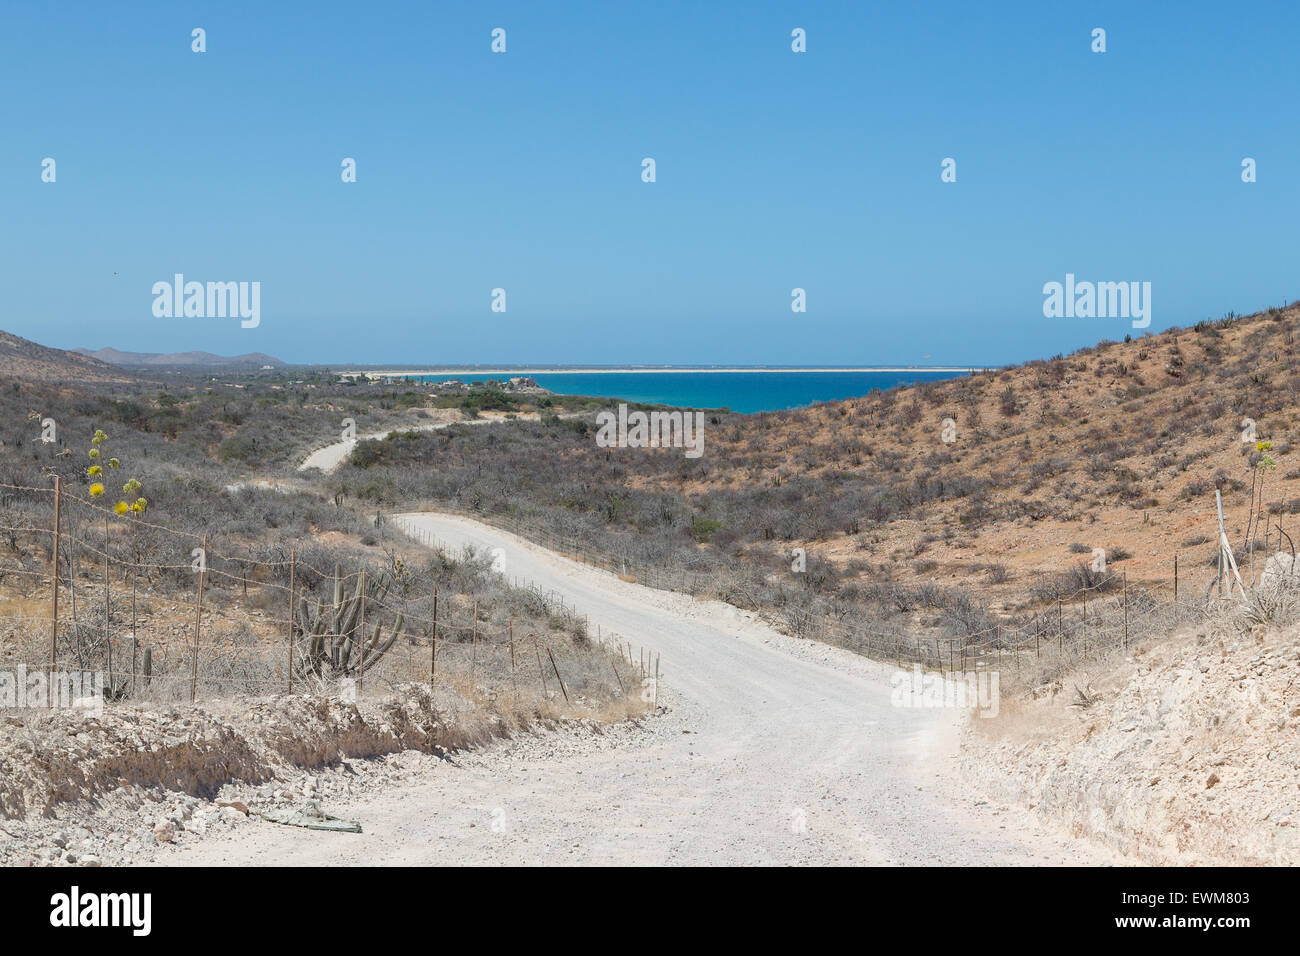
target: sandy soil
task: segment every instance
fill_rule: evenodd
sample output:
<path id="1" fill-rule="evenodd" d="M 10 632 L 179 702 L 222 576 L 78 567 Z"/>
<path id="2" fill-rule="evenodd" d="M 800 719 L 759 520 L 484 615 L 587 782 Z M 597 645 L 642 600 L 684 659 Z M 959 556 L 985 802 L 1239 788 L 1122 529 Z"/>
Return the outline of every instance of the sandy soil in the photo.
<path id="1" fill-rule="evenodd" d="M 610 638 L 661 654 L 660 716 L 609 730 L 531 735 L 444 760 L 425 759 L 403 782 L 323 808 L 363 824 L 363 834 L 321 834 L 252 820 L 225 839 L 208 840 L 169 855 L 164 862 L 201 865 L 494 864 L 1060 864 L 1116 862 L 1112 850 L 1048 829 L 1019 811 L 993 805 L 960 784 L 956 764 L 960 712 L 891 707 L 887 668 L 838 649 L 785 637 L 729 605 L 646 588 L 552 554 L 514 536 L 460 517 L 427 514 L 398 517 L 410 533 L 455 548 L 503 548 L 508 576 L 564 595 Z"/>

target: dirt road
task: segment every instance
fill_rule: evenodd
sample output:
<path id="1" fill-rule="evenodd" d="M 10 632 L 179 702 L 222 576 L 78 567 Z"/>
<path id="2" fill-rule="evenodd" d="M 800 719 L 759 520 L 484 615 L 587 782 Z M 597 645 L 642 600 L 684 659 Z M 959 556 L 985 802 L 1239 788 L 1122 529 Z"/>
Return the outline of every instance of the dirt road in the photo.
<path id="1" fill-rule="evenodd" d="M 342 440 L 313 450 L 298 466 L 299 472 L 315 468 L 328 475 L 338 468 L 360 441 L 381 440 L 396 432 L 414 431 L 419 432 L 440 430 L 456 425 L 474 426 L 512 421 L 540 421 L 538 412 L 526 413 L 485 413 L 479 418 L 465 418 L 434 422 L 420 422 L 365 434 L 353 439 Z M 577 413 L 558 415 L 562 419 L 583 417 Z"/>
<path id="2" fill-rule="evenodd" d="M 454 424 L 476 425 L 489 423 L 495 419 L 468 419 L 464 420 L 431 423 L 419 423 L 404 427 L 365 434 L 355 439 L 344 440 L 313 450 L 298 466 L 299 472 L 314 468 L 328 474 L 334 471 L 352 451 L 360 441 L 370 441 L 381 440 L 398 431 L 430 431 L 442 429 Z"/>
<path id="3" fill-rule="evenodd" d="M 834 648 L 785 637 L 727 605 L 645 588 L 555 555 L 514 536 L 460 517 L 426 514 L 393 519 L 456 550 L 466 544 L 504 550 L 507 575 L 562 594 L 604 632 L 663 654 L 659 699 L 667 714 L 602 734 L 574 731 L 523 738 L 447 761 L 428 760 L 411 784 L 326 809 L 363 823 L 363 835 L 324 834 L 253 822 L 226 839 L 206 841 L 166 862 L 216 865 L 477 864 L 1043 864 L 1112 862 L 1107 850 L 1042 829 L 1018 812 L 989 805 L 955 778 L 956 712 L 891 707 L 888 668 Z"/>

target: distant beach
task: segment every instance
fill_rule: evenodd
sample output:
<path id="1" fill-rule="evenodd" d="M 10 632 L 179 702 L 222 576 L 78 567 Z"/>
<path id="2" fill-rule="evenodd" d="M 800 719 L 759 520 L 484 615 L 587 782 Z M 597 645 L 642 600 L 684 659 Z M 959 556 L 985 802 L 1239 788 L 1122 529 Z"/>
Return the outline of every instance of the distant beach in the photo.
<path id="1" fill-rule="evenodd" d="M 528 376 L 552 392 L 694 408 L 727 408 L 736 412 L 749 413 L 796 408 L 819 402 L 859 397 L 872 391 L 920 382 L 935 381 L 971 373 L 967 367 L 892 368 L 888 367 L 818 368 L 706 367 L 549 368 L 539 367 L 524 368 L 364 369 L 340 374 L 408 378 L 427 383 L 449 379 L 471 382 L 512 376 Z"/>
<path id="2" fill-rule="evenodd" d="M 512 375 L 609 374 L 697 374 L 740 373 L 967 373 L 979 370 L 975 367 L 935 366 L 824 367 L 687 367 L 680 366 L 651 367 L 516 367 L 486 368 L 461 366 L 429 369 L 404 369 L 377 367 L 340 371 L 341 376 L 413 377 L 418 376 Z"/>

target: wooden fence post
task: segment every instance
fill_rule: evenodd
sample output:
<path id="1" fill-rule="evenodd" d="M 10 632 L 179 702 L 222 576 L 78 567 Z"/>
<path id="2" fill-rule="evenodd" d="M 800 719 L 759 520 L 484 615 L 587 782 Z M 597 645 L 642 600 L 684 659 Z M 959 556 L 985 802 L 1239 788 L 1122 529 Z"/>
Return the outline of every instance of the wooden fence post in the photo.
<path id="1" fill-rule="evenodd" d="M 512 688 L 517 694 L 516 665 L 516 658 L 513 637 L 513 619 L 511 618 L 508 623 L 508 631 L 512 679 Z"/>
<path id="2" fill-rule="evenodd" d="M 566 702 L 568 703 L 567 691 L 564 684 L 553 655 L 548 644 L 548 656 L 551 662 Z"/>
<path id="3" fill-rule="evenodd" d="M 197 671 L 201 623 L 202 604 L 207 558 L 207 537 L 204 533 L 201 542 L 201 560 L 200 564 L 196 606 L 196 617 L 194 643 L 192 658 L 191 691 L 191 703 L 195 703 L 197 686 Z"/>
<path id="4" fill-rule="evenodd" d="M 544 670 L 540 658 L 540 654 L 535 634 L 531 632 L 530 636 L 534 644 L 534 648 L 539 671 L 539 678 L 542 685 L 544 700 L 548 695 L 548 691 L 544 675 Z"/>
<path id="5" fill-rule="evenodd" d="M 1123 577 L 1123 606 L 1124 628 L 1124 648 L 1127 649 L 1129 640 L 1128 611 L 1127 588 L 1127 572 L 1125 569 Z"/>
<path id="6" fill-rule="evenodd" d="M 289 637 L 287 680 L 287 693 L 291 695 L 293 691 L 294 645 L 296 563 L 296 552 L 291 547 L 290 566 L 289 609 Z"/>
<path id="7" fill-rule="evenodd" d="M 109 561 L 110 545 L 108 515 L 105 511 L 104 520 L 104 566 L 103 573 L 105 596 L 105 613 L 104 617 L 107 671 L 107 681 L 110 697 L 113 693 L 113 643 L 110 618 L 111 604 L 111 597 L 109 567 Z"/>
<path id="8" fill-rule="evenodd" d="M 438 616 L 438 587 L 435 586 L 434 597 L 431 647 L 431 687 L 436 686 L 436 654 L 437 638 Z"/>
<path id="9" fill-rule="evenodd" d="M 366 596 L 366 572 L 364 567 L 360 573 L 360 601 L 359 614 L 360 640 L 358 646 L 359 651 L 358 666 L 358 676 L 357 689 L 359 698 L 364 688 L 364 668 L 366 648 L 366 623 L 365 618 Z"/>
<path id="10" fill-rule="evenodd" d="M 49 672 L 47 676 L 47 685 L 50 697 L 49 703 L 52 708 L 55 704 L 54 687 L 57 664 L 57 637 L 59 574 L 59 557 L 61 534 L 61 479 L 57 474 L 54 478 L 53 496 L 54 500 L 53 553 L 52 562 L 53 569 L 52 580 L 51 635 L 49 662 Z"/>
<path id="11" fill-rule="evenodd" d="M 133 697 L 136 690 L 136 664 L 138 652 L 137 619 L 137 581 L 139 565 L 138 534 L 138 514 L 131 517 L 132 535 L 131 553 L 132 557 L 131 585 L 132 589 L 131 612 L 131 693 Z"/>

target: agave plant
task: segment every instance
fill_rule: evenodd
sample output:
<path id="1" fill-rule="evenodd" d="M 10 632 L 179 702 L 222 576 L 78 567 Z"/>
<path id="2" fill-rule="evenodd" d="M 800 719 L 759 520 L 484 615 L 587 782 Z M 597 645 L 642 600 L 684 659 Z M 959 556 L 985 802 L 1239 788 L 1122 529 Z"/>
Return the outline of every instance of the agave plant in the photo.
<path id="1" fill-rule="evenodd" d="M 88 489 L 90 497 L 97 500 L 106 496 L 105 482 L 110 472 L 120 469 L 121 463 L 118 458 L 105 456 L 108 434 L 97 428 L 91 440 L 88 456 L 91 463 L 85 471 L 90 483 Z M 110 534 L 109 517 L 106 511 L 104 517 L 104 633 L 110 697 L 119 697 L 125 693 L 125 685 L 119 690 L 113 670 L 113 642 L 111 630 L 111 596 L 109 572 Z M 133 552 L 137 529 L 135 522 L 148 506 L 147 500 L 137 494 L 142 486 L 136 478 L 129 478 L 122 487 L 123 498 L 118 500 L 112 508 L 113 513 L 120 517 L 130 516 L 133 520 L 131 525 Z M 133 562 L 132 571 L 131 634 L 132 638 L 130 679 L 133 687 L 138 645 L 136 635 L 136 591 L 135 570 Z"/>

